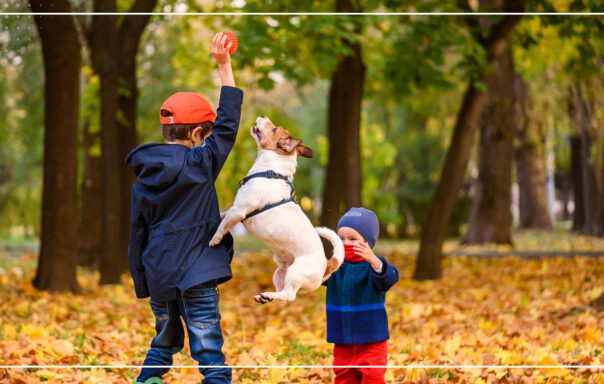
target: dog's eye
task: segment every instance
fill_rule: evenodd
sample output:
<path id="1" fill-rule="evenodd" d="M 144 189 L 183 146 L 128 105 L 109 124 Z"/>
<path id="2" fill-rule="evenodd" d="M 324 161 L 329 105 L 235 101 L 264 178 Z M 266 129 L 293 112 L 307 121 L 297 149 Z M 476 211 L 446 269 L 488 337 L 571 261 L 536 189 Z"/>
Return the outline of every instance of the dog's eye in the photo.
<path id="1" fill-rule="evenodd" d="M 276 127 L 272 129 L 272 132 L 275 133 L 277 132 L 277 128 Z"/>

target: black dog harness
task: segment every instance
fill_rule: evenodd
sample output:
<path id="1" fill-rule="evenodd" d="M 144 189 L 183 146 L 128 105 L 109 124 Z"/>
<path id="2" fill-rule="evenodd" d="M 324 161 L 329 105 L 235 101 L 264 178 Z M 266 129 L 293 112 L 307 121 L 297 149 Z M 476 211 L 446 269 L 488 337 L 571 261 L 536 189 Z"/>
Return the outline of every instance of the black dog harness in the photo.
<path id="1" fill-rule="evenodd" d="M 239 186 L 241 187 L 251 179 L 261 177 L 266 178 L 277 179 L 281 179 L 287 182 L 291 189 L 290 197 L 275 203 L 269 204 L 263 207 L 253 211 L 246 216 L 243 220 L 247 220 L 247 219 L 272 208 L 291 202 L 298 203 L 294 194 L 295 188 L 293 184 L 287 176 L 282 175 L 270 170 L 263 172 L 255 173 L 244 178 L 239 182 Z"/>

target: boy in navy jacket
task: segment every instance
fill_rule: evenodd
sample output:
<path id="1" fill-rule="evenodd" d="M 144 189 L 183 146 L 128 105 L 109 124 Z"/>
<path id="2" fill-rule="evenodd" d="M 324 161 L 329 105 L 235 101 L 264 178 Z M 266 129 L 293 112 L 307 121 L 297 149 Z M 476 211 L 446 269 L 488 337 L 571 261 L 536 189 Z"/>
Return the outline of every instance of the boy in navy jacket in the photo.
<path id="1" fill-rule="evenodd" d="M 389 338 L 388 321 L 385 306 L 385 294 L 399 279 L 399 271 L 382 257 L 375 255 L 372 250 L 379 235 L 379 224 L 376 215 L 370 210 L 363 208 L 351 208 L 338 222 L 338 234 L 344 243 L 345 251 L 345 261 L 326 283 L 327 342 L 334 343 L 334 366 L 387 366 L 387 342 Z M 336 384 L 371 384 L 384 383 L 385 368 L 341 368 L 334 368 Z"/>
<path id="2" fill-rule="evenodd" d="M 239 124 L 243 92 L 235 86 L 229 53 L 230 43 L 225 48 L 226 36 L 221 33 L 214 36 L 211 51 L 218 65 L 222 86 L 217 115 L 207 100 L 195 93 L 179 92 L 166 99 L 159 112 L 166 144 L 149 144 L 136 147 L 125 160 L 138 177 L 132 188 L 131 228 L 129 252 L 129 264 L 137 298 L 151 297 L 150 303 L 155 319 L 156 336 L 152 341 L 137 382 L 143 383 L 153 377 L 161 378 L 170 368 L 154 368 L 145 366 L 172 366 L 172 355 L 184 347 L 184 332 L 180 317 L 186 324 L 192 357 L 202 366 L 219 365 L 223 368 L 200 368 L 204 384 L 231 383 L 231 369 L 225 367 L 225 357 L 222 351 L 223 337 L 220 325 L 217 285 L 232 278 L 230 263 L 233 253 L 233 239 L 228 235 L 217 247 L 209 247 L 208 242 L 220 223 L 219 205 L 214 183 L 235 141 Z"/>

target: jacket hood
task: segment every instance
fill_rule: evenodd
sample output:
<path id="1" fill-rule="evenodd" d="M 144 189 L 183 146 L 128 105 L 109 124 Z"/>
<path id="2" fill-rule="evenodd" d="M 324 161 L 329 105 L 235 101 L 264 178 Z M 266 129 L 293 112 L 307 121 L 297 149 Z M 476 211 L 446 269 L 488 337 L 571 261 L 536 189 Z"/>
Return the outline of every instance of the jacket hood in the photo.
<path id="1" fill-rule="evenodd" d="M 184 165 L 186 154 L 191 150 L 183 145 L 157 144 L 146 144 L 138 147 L 132 150 L 127 156 L 125 160 L 126 164 L 133 170 L 141 184 L 149 188 L 156 189 L 164 189 L 173 183 L 180 173 Z"/>

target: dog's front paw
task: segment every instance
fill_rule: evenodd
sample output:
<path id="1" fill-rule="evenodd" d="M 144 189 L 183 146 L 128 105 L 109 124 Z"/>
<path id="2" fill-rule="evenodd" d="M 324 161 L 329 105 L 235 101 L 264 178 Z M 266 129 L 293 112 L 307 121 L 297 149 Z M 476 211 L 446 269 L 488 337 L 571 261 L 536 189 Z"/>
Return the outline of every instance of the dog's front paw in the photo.
<path id="1" fill-rule="evenodd" d="M 222 238 L 222 236 L 217 233 L 211 238 L 209 245 L 211 247 L 213 247 L 217 245 L 221 242 Z"/>

